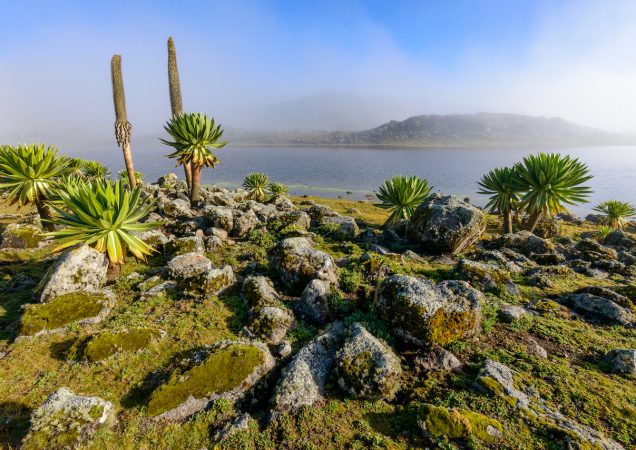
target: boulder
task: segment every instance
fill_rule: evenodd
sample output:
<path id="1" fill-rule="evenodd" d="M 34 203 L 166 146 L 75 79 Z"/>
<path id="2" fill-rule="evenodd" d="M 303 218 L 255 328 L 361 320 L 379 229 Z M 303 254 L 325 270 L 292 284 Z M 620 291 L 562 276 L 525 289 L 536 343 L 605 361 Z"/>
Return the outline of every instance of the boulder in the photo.
<path id="1" fill-rule="evenodd" d="M 174 239 L 168 242 L 165 246 L 166 253 L 173 257 L 190 253 L 198 253 L 202 254 L 205 253 L 205 245 L 202 237 L 198 236 L 188 236 Z"/>
<path id="2" fill-rule="evenodd" d="M 455 271 L 460 279 L 467 281 L 485 291 L 498 291 L 504 288 L 510 295 L 518 295 L 519 291 L 506 272 L 495 265 L 486 263 L 473 261 L 468 259 L 461 259 L 455 267 Z"/>
<path id="3" fill-rule="evenodd" d="M 603 242 L 606 246 L 622 247 L 628 249 L 632 249 L 636 248 L 636 239 L 631 235 L 627 233 L 622 230 L 617 229 L 609 233 L 605 238 Z"/>
<path id="4" fill-rule="evenodd" d="M 387 344 L 369 333 L 361 323 L 354 323 L 351 328 L 343 346 L 336 354 L 338 383 L 340 387 L 354 397 L 372 400 L 378 400 L 383 399 L 392 400 L 400 387 L 400 378 L 402 371 L 399 358 Z"/>
<path id="5" fill-rule="evenodd" d="M 81 245 L 65 251 L 53 266 L 49 269 L 36 289 L 36 296 L 40 302 L 46 302 L 58 296 L 75 292 L 96 291 L 102 287 L 106 280 L 108 261 L 106 255 L 86 245 Z"/>
<path id="6" fill-rule="evenodd" d="M 564 298 L 565 303 L 575 310 L 582 313 L 590 318 L 603 322 L 617 323 L 623 325 L 633 325 L 636 321 L 636 317 L 632 310 L 619 304 L 607 295 L 596 295 L 592 293 L 584 292 L 569 295 Z"/>
<path id="7" fill-rule="evenodd" d="M 188 253 L 186 254 L 177 256 L 168 262 L 168 274 L 170 278 L 176 281 L 179 287 L 183 290 L 184 294 L 194 297 L 198 297 L 208 295 L 218 295 L 236 283 L 236 279 L 232 267 L 228 265 L 218 268 L 214 268 L 211 261 L 205 256 L 199 253 Z"/>
<path id="8" fill-rule="evenodd" d="M 335 321 L 326 331 L 315 338 L 298 352 L 283 371 L 272 399 L 272 407 L 275 417 L 282 412 L 295 412 L 305 406 L 311 406 L 323 400 L 325 395 L 325 386 L 335 362 L 335 354 L 343 339 L 345 330 L 343 324 Z"/>
<path id="9" fill-rule="evenodd" d="M 604 450 L 624 450 L 623 446 L 616 442 L 606 437 L 601 433 L 585 425 L 579 423 L 548 406 L 541 397 L 531 396 L 526 393 L 524 387 L 518 384 L 514 371 L 505 365 L 489 359 L 480 371 L 477 378 L 482 387 L 493 394 L 504 398 L 508 403 L 539 421 L 543 426 L 559 430 L 566 435 L 573 437 L 579 443 L 583 443 L 584 448 L 596 448 Z"/>
<path id="10" fill-rule="evenodd" d="M 419 409 L 417 418 L 418 424 L 426 436 L 434 438 L 438 438 L 445 437 L 451 439 L 465 438 L 472 437 L 485 442 L 491 442 L 495 441 L 502 436 L 503 427 L 500 422 L 484 415 L 476 412 L 465 410 L 449 409 L 442 406 L 436 406 L 429 404 L 423 404 Z"/>
<path id="11" fill-rule="evenodd" d="M 91 335 L 85 338 L 79 339 L 71 346 L 66 356 L 69 361 L 82 361 L 94 362 L 99 361 L 121 352 L 132 352 L 141 350 L 147 348 L 152 342 L 160 339 L 165 336 L 165 332 L 151 328 L 132 328 L 115 331 L 102 331 Z"/>
<path id="12" fill-rule="evenodd" d="M 176 256 L 167 263 L 168 275 L 173 279 L 179 282 L 196 278 L 207 273 L 212 270 L 213 266 L 212 262 L 203 254 L 197 252 L 193 252 Z"/>
<path id="13" fill-rule="evenodd" d="M 550 238 L 555 238 L 561 234 L 561 223 L 557 220 L 553 218 L 544 218 L 539 221 L 534 230 L 533 233 L 537 236 L 545 239 Z"/>
<path id="14" fill-rule="evenodd" d="M 75 394 L 67 388 L 63 387 L 50 395 L 42 405 L 33 412 L 31 419 L 31 426 L 28 434 L 24 440 L 21 448 L 28 449 L 59 449 L 76 448 L 89 442 L 99 428 L 114 420 L 113 404 L 98 397 L 81 396 Z"/>
<path id="15" fill-rule="evenodd" d="M 313 225 L 320 225 L 325 217 L 334 217 L 340 215 L 331 208 L 325 205 L 318 204 L 314 204 L 303 210 L 310 216 Z"/>
<path id="16" fill-rule="evenodd" d="M 163 196 L 158 196 L 157 205 L 158 210 L 164 217 L 179 219 L 188 219 L 195 216 L 195 212 L 192 210 L 188 201 L 181 198 L 173 199 Z"/>
<path id="17" fill-rule="evenodd" d="M 330 302 L 329 298 L 331 291 L 331 284 L 320 279 L 315 279 L 309 282 L 301 294 L 300 300 L 295 303 L 293 307 L 295 313 L 300 317 L 316 325 L 324 325 L 329 319 L 331 315 L 330 308 Z"/>
<path id="18" fill-rule="evenodd" d="M 379 290 L 377 301 L 377 307 L 383 318 L 391 324 L 396 335 L 406 341 L 425 348 L 434 344 L 445 345 L 460 339 L 474 335 L 479 331 L 481 315 L 480 302 L 483 294 L 463 281 L 450 280 L 435 284 L 431 280 L 403 275 L 393 275 L 384 280 Z"/>
<path id="19" fill-rule="evenodd" d="M 509 234 L 505 234 L 494 242 L 494 246 L 498 248 L 503 247 L 517 251 L 528 257 L 539 254 L 555 254 L 556 248 L 553 243 L 548 240 L 539 237 L 528 231 L 523 230 L 516 233 Z"/>
<path id="20" fill-rule="evenodd" d="M 219 431 L 215 433 L 214 438 L 215 442 L 221 442 L 228 439 L 238 433 L 242 431 L 247 431 L 249 428 L 249 424 L 251 417 L 248 413 L 242 413 L 235 417 L 222 427 Z"/>
<path id="21" fill-rule="evenodd" d="M 206 408 L 213 402 L 221 398 L 234 402 L 239 399 L 274 367 L 275 360 L 264 343 L 238 340 L 239 341 L 226 341 L 194 350 L 191 354 L 166 368 L 162 383 L 151 393 L 146 411 L 147 415 L 157 419 L 182 420 Z"/>
<path id="22" fill-rule="evenodd" d="M 633 375 L 636 376 L 636 349 L 618 349 L 607 353 L 606 358 L 613 373 Z"/>
<path id="23" fill-rule="evenodd" d="M 581 258 L 592 262 L 602 259 L 617 260 L 617 253 L 614 249 L 604 246 L 594 239 L 586 238 L 578 242 L 574 249 L 581 253 Z"/>
<path id="24" fill-rule="evenodd" d="M 358 233 L 359 229 L 354 218 L 349 216 L 327 216 L 323 218 L 321 224 L 323 225 L 328 224 L 332 224 L 338 227 L 336 233 L 335 233 L 338 238 L 344 240 L 353 240 Z"/>
<path id="25" fill-rule="evenodd" d="M 280 232 L 287 228 L 293 228 L 306 231 L 309 229 L 311 220 L 309 216 L 306 212 L 293 210 L 278 213 L 270 217 L 267 223 L 268 230 L 275 232 Z"/>
<path id="26" fill-rule="evenodd" d="M 97 291 L 74 292 L 60 295 L 44 303 L 37 303 L 24 305 L 19 327 L 19 335 L 28 336 L 51 333 L 63 330 L 72 323 L 89 324 L 99 323 L 111 310 L 115 303 L 116 298 L 112 292 L 107 290 Z"/>
<path id="27" fill-rule="evenodd" d="M 169 173 L 163 176 L 162 176 L 158 179 L 156 183 L 162 188 L 165 188 L 170 189 L 174 188 L 178 180 L 178 176 L 174 173 Z"/>
<path id="28" fill-rule="evenodd" d="M 291 200 L 285 196 L 280 194 L 277 194 L 268 202 L 273 205 L 278 211 L 290 211 L 295 209 L 295 206 Z"/>
<path id="29" fill-rule="evenodd" d="M 498 315 L 501 321 L 505 323 L 512 323 L 520 321 L 524 317 L 528 314 L 527 310 L 520 306 L 508 304 L 504 304 L 499 307 Z"/>
<path id="30" fill-rule="evenodd" d="M 242 238 L 246 236 L 259 222 L 259 220 L 255 212 L 251 209 L 244 212 L 243 211 L 235 210 L 233 216 L 233 226 L 231 231 L 231 235 L 235 237 Z"/>
<path id="31" fill-rule="evenodd" d="M 412 216 L 407 228 L 407 234 L 411 240 L 422 246 L 425 250 L 436 253 L 450 253 L 455 254 L 461 252 L 478 240 L 485 228 L 485 218 L 483 213 L 475 207 L 452 196 L 443 196 L 434 193 L 418 207 Z"/>
<path id="32" fill-rule="evenodd" d="M 208 220 L 210 224 L 214 227 L 222 229 L 229 233 L 231 232 L 234 226 L 234 215 L 232 207 L 205 205 L 203 212 L 205 216 Z"/>
<path id="33" fill-rule="evenodd" d="M 169 240 L 167 236 L 160 230 L 154 229 L 155 230 L 150 230 L 142 232 L 136 234 L 137 237 L 146 243 L 156 248 L 159 248 L 166 244 Z"/>
<path id="34" fill-rule="evenodd" d="M 250 276 L 244 280 L 242 287 L 242 296 L 249 308 L 261 308 L 267 306 L 276 306 L 280 305 L 280 295 L 273 287 L 270 279 L 263 276 Z"/>
<path id="35" fill-rule="evenodd" d="M 454 371 L 460 368 L 462 365 L 455 355 L 438 345 L 434 345 L 429 351 L 423 355 L 415 357 L 415 365 L 420 369 L 424 371 Z"/>
<path id="36" fill-rule="evenodd" d="M 283 239 L 272 252 L 271 257 L 272 266 L 278 273 L 283 284 L 293 293 L 299 293 L 312 279 L 319 279 L 334 284 L 338 282 L 338 269 L 332 257 L 326 253 L 319 250 L 314 249 L 308 239 L 301 237 Z"/>
<path id="37" fill-rule="evenodd" d="M 0 249 L 18 249 L 37 248 L 45 238 L 42 234 L 42 229 L 34 225 L 14 223 L 10 223 L 4 229 L 0 238 Z"/>
<path id="38" fill-rule="evenodd" d="M 289 330 L 293 326 L 294 320 L 294 316 L 286 307 L 280 305 L 278 306 L 265 306 L 252 311 L 249 327 L 250 331 L 258 336 L 267 343 L 273 345 L 278 345 L 284 340 Z"/>

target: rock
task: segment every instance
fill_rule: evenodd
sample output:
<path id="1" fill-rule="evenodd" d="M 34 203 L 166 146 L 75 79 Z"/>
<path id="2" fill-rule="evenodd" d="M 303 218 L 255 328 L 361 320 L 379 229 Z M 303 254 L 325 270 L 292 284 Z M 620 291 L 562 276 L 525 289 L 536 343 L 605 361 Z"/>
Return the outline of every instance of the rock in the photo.
<path id="1" fill-rule="evenodd" d="M 540 254 L 536 253 L 530 255 L 533 260 L 537 263 L 541 265 L 556 265 L 561 264 L 566 261 L 563 255 L 556 253 L 542 253 Z"/>
<path id="2" fill-rule="evenodd" d="M 168 280 L 147 288 L 143 290 L 140 297 L 143 299 L 147 299 L 169 295 L 177 292 L 178 288 L 178 284 L 174 281 Z"/>
<path id="3" fill-rule="evenodd" d="M 540 220 L 533 232 L 537 236 L 545 239 L 550 238 L 555 238 L 561 234 L 561 223 L 555 219 L 551 218 L 545 218 Z"/>
<path id="4" fill-rule="evenodd" d="M 213 264 L 205 255 L 195 252 L 179 255 L 171 259 L 167 264 L 168 274 L 170 277 L 178 282 L 194 279 L 206 274 L 213 269 Z"/>
<path id="5" fill-rule="evenodd" d="M 228 265 L 218 268 L 214 268 L 211 261 L 204 255 L 197 253 L 188 253 L 186 254 L 177 256 L 168 262 L 168 273 L 171 279 L 175 280 L 186 295 L 197 297 L 207 295 L 218 295 L 236 283 L 236 279 L 232 267 Z"/>
<path id="6" fill-rule="evenodd" d="M 292 352 L 292 348 L 291 343 L 287 340 L 285 340 L 280 343 L 276 349 L 276 351 L 277 355 L 281 358 L 287 358 Z"/>
<path id="7" fill-rule="evenodd" d="M 76 448 L 90 440 L 99 428 L 114 420 L 114 416 L 112 403 L 97 397 L 80 396 L 75 394 L 67 388 L 63 387 L 50 395 L 44 403 L 32 413 L 31 426 L 21 448 L 28 449 L 55 449 Z"/>
<path id="8" fill-rule="evenodd" d="M 213 227 L 222 229 L 229 233 L 233 230 L 234 224 L 234 215 L 232 207 L 214 206 L 206 205 L 204 208 L 204 214 Z"/>
<path id="9" fill-rule="evenodd" d="M 256 309 L 252 314 L 252 318 L 249 325 L 251 331 L 269 344 L 274 345 L 280 344 L 285 338 L 289 330 L 293 326 L 294 318 L 289 310 L 282 306 L 266 306 Z"/>
<path id="10" fill-rule="evenodd" d="M 226 265 L 220 268 L 216 268 L 209 271 L 202 284 L 199 288 L 200 292 L 206 295 L 219 295 L 236 284 L 237 280 L 232 267 L 230 265 Z"/>
<path id="11" fill-rule="evenodd" d="M 527 347 L 529 354 L 536 356 L 543 359 L 547 359 L 548 358 L 548 354 L 546 350 L 537 343 L 536 341 L 532 340 L 531 342 L 527 344 Z"/>
<path id="12" fill-rule="evenodd" d="M 585 218 L 585 220 L 594 224 L 598 224 L 602 223 L 605 218 L 605 216 L 601 214 L 588 214 Z"/>
<path id="13" fill-rule="evenodd" d="M 335 233 L 338 238 L 342 240 L 353 240 L 358 233 L 359 229 L 353 217 L 345 216 L 328 216 L 323 218 L 321 224 L 323 225 L 328 224 L 332 224 L 338 226 L 337 232 Z"/>
<path id="14" fill-rule="evenodd" d="M 500 306 L 498 314 L 501 321 L 507 323 L 512 323 L 517 322 L 527 315 L 526 309 L 520 306 L 505 304 Z"/>
<path id="15" fill-rule="evenodd" d="M 334 217 L 340 215 L 335 211 L 327 206 L 319 204 L 314 204 L 304 210 L 310 217 L 314 225 L 318 225 L 322 223 L 323 219 L 326 217 Z"/>
<path id="16" fill-rule="evenodd" d="M 465 410 L 449 409 L 442 406 L 436 406 L 428 404 L 423 404 L 418 411 L 418 424 L 426 436 L 434 438 L 446 437 L 450 439 L 465 438 L 472 436 L 482 441 L 491 442 L 502 436 L 503 427 L 500 422 L 496 420 L 479 413 Z"/>
<path id="17" fill-rule="evenodd" d="M 205 253 L 205 245 L 202 237 L 198 236 L 189 236 L 187 237 L 178 238 L 168 242 L 165 246 L 166 253 L 173 257 L 190 253 L 197 253 L 201 254 Z"/>
<path id="18" fill-rule="evenodd" d="M 261 308 L 267 306 L 276 306 L 280 305 L 280 296 L 273 287 L 270 279 L 263 276 L 250 276 L 244 280 L 242 288 L 242 296 L 249 308 Z"/>
<path id="19" fill-rule="evenodd" d="M 636 375 L 636 349 L 618 349 L 607 352 L 606 358 L 610 365 L 612 372 L 620 374 Z"/>
<path id="20" fill-rule="evenodd" d="M 473 261 L 466 259 L 461 259 L 455 267 L 455 271 L 460 279 L 467 281 L 485 291 L 498 291 L 505 288 L 511 295 L 518 295 L 519 291 L 509 277 L 506 272 L 501 269 L 496 265 Z"/>
<path id="21" fill-rule="evenodd" d="M 423 355 L 415 357 L 415 365 L 420 369 L 424 371 L 454 371 L 459 369 L 462 365 L 460 361 L 455 356 L 455 355 L 438 345 L 434 345 L 429 351 Z"/>
<path id="22" fill-rule="evenodd" d="M 596 261 L 600 259 L 604 259 L 617 260 L 617 254 L 616 250 L 604 246 L 595 240 L 587 238 L 588 239 L 583 239 L 576 244 L 575 249 L 581 253 L 582 259 L 590 261 Z"/>
<path id="23" fill-rule="evenodd" d="M 0 239 L 0 249 L 20 249 L 37 248 L 45 238 L 42 234 L 43 233 L 42 229 L 34 225 L 14 223 L 10 223 L 5 228 Z"/>
<path id="24" fill-rule="evenodd" d="M 286 212 L 279 213 L 270 217 L 267 223 L 268 230 L 273 231 L 277 233 L 290 228 L 307 231 L 309 229 L 311 220 L 308 214 L 302 211 L 288 211 Z"/>
<path id="25" fill-rule="evenodd" d="M 225 192 L 208 192 L 205 196 L 205 203 L 216 206 L 223 206 L 236 207 L 237 203 L 233 197 L 229 193 Z"/>
<path id="26" fill-rule="evenodd" d="M 74 292 L 60 295 L 44 303 L 27 304 L 23 306 L 24 311 L 20 319 L 19 334 L 23 336 L 29 336 L 52 333 L 63 330 L 71 323 L 92 324 L 100 322 L 111 310 L 115 303 L 116 298 L 112 292 L 107 290 L 97 291 Z"/>
<path id="27" fill-rule="evenodd" d="M 224 240 L 223 240 L 217 236 L 207 236 L 204 238 L 205 250 L 206 252 L 211 253 L 223 247 L 224 243 Z"/>
<path id="28" fill-rule="evenodd" d="M 227 241 L 229 236 L 228 233 L 225 229 L 215 227 L 211 227 L 206 230 L 206 235 L 212 237 L 216 237 L 223 241 Z"/>
<path id="29" fill-rule="evenodd" d="M 332 257 L 324 252 L 314 249 L 308 239 L 301 237 L 283 239 L 272 252 L 271 259 L 272 265 L 278 273 L 284 285 L 293 293 L 298 293 L 313 279 L 319 279 L 334 284 L 338 282 L 338 269 Z"/>
<path id="30" fill-rule="evenodd" d="M 610 298 L 589 293 L 574 293 L 562 299 L 575 310 L 584 314 L 591 318 L 605 322 L 616 323 L 623 325 L 632 325 L 636 320 L 634 313 L 629 309 L 620 305 Z"/>
<path id="31" fill-rule="evenodd" d="M 233 226 L 231 231 L 231 235 L 235 237 L 242 238 L 246 236 L 259 222 L 259 220 L 256 214 L 253 210 L 249 210 L 245 212 L 240 212 L 235 210 L 233 217 Z"/>
<path id="32" fill-rule="evenodd" d="M 449 252 L 455 254 L 461 252 L 478 240 L 485 228 L 485 221 L 484 214 L 477 208 L 452 196 L 444 197 L 434 193 L 418 207 L 411 218 L 407 230 L 407 234 L 411 240 L 419 244 L 428 251 L 439 253 Z"/>
<path id="33" fill-rule="evenodd" d="M 309 282 L 301 294 L 300 300 L 295 303 L 293 307 L 295 313 L 300 317 L 316 325 L 324 325 L 329 319 L 331 315 L 329 298 L 331 291 L 331 287 L 330 283 L 318 279 L 314 279 Z"/>
<path id="34" fill-rule="evenodd" d="M 385 256 L 391 254 L 390 250 L 387 249 L 387 248 L 380 245 L 374 244 L 370 244 L 369 247 L 369 252 L 370 252 Z"/>
<path id="35" fill-rule="evenodd" d="M 517 251 L 528 257 L 538 254 L 555 254 L 556 248 L 552 242 L 534 235 L 528 231 L 519 231 L 518 233 L 506 234 L 502 236 L 493 243 L 498 248 L 503 247 Z"/>
<path id="36" fill-rule="evenodd" d="M 169 173 L 159 178 L 156 183 L 162 188 L 165 188 L 170 189 L 174 188 L 178 180 L 177 174 L 173 173 Z"/>
<path id="37" fill-rule="evenodd" d="M 234 402 L 239 399 L 274 367 L 275 361 L 265 344 L 258 342 L 239 340 L 235 341 L 226 341 L 194 350 L 187 356 L 165 369 L 164 381 L 151 393 L 146 411 L 147 415 L 157 419 L 182 420 L 204 409 L 213 402 L 221 398 Z"/>
<path id="38" fill-rule="evenodd" d="M 404 340 L 419 346 L 430 346 L 434 344 L 445 345 L 459 339 L 471 336 L 478 332 L 481 316 L 480 302 L 482 294 L 463 281 L 450 280 L 435 284 L 427 279 L 401 275 L 394 275 L 384 280 L 379 290 L 377 304 L 381 316 L 392 325 L 395 333 Z"/>
<path id="39" fill-rule="evenodd" d="M 477 380 L 484 388 L 493 394 L 504 398 L 508 403 L 530 415 L 537 418 L 544 427 L 555 428 L 570 436 L 576 437 L 576 441 L 583 442 L 588 447 L 606 450 L 623 450 L 622 445 L 606 437 L 601 433 L 586 426 L 578 423 L 546 405 L 545 401 L 539 397 L 531 397 L 522 390 L 522 386 L 518 386 L 515 377 L 515 372 L 508 367 L 492 360 L 486 360 L 484 367 L 480 370 Z"/>
<path id="40" fill-rule="evenodd" d="M 176 219 L 181 218 L 189 219 L 195 216 L 195 212 L 191 209 L 190 204 L 187 200 L 176 198 L 178 199 L 170 199 L 164 196 L 158 196 L 157 205 L 158 210 L 163 216 Z"/>
<path id="41" fill-rule="evenodd" d="M 335 361 L 335 354 L 344 336 L 344 324 L 335 321 L 326 331 L 315 338 L 295 355 L 282 373 L 272 399 L 274 418 L 281 412 L 295 412 L 305 406 L 311 406 L 323 400 L 325 393 L 325 386 Z"/>
<path id="42" fill-rule="evenodd" d="M 40 302 L 46 302 L 58 296 L 74 292 L 95 291 L 99 290 L 106 280 L 108 261 L 106 255 L 86 245 L 81 245 L 65 251 L 53 266 L 49 269 L 36 289 L 36 295 Z"/>
<path id="43" fill-rule="evenodd" d="M 79 339 L 71 346 L 66 356 L 67 360 L 72 361 L 84 361 L 93 362 L 100 361 L 120 352 L 132 352 L 141 350 L 147 348 L 152 342 L 157 341 L 165 336 L 165 332 L 150 328 L 132 328 L 130 329 L 123 329 L 116 331 L 102 331 L 91 335 L 85 338 Z"/>
<path id="44" fill-rule="evenodd" d="M 406 250 L 403 254 L 402 252 L 402 257 L 403 259 L 407 259 L 420 263 L 424 263 L 425 259 L 421 256 L 411 250 Z"/>
<path id="45" fill-rule="evenodd" d="M 400 379 L 402 371 L 399 358 L 387 344 L 369 333 L 361 323 L 354 323 L 351 328 L 343 346 L 336 354 L 338 382 L 341 388 L 355 398 L 362 398 L 372 400 L 378 400 L 383 399 L 392 400 L 401 386 Z"/>
<path id="46" fill-rule="evenodd" d="M 148 244 L 156 248 L 159 248 L 165 245 L 169 240 L 167 236 L 161 231 L 157 229 L 150 230 L 143 232 L 137 233 L 136 236 L 143 241 Z"/>
<path id="47" fill-rule="evenodd" d="M 295 205 L 293 203 L 290 199 L 283 195 L 277 194 L 268 202 L 273 205 L 278 211 L 290 211 L 296 209 Z"/>
<path id="48" fill-rule="evenodd" d="M 251 417 L 248 413 L 240 414 L 234 418 L 215 434 L 214 439 L 217 442 L 221 442 L 231 437 L 237 433 L 243 431 L 247 431 L 249 428 L 249 422 Z"/>
<path id="49" fill-rule="evenodd" d="M 603 242 L 606 246 L 622 247 L 628 249 L 632 249 L 636 248 L 636 239 L 632 236 L 622 230 L 617 229 L 609 233 L 605 238 Z"/>

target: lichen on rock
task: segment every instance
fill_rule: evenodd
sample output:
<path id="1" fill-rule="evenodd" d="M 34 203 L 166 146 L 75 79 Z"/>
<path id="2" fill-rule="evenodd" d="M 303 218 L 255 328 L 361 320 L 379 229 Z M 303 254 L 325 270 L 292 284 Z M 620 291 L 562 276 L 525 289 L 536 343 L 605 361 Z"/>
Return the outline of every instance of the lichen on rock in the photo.
<path id="1" fill-rule="evenodd" d="M 451 439 L 464 438 L 472 436 L 482 441 L 488 442 L 492 442 L 502 435 L 503 427 L 500 422 L 477 412 L 453 409 L 449 409 L 442 406 L 436 406 L 428 404 L 423 404 L 420 408 L 418 414 L 418 424 L 425 434 L 435 438 L 442 437 L 446 437 Z"/>
<path id="2" fill-rule="evenodd" d="M 70 349 L 67 355 L 67 359 L 72 360 L 85 360 L 90 362 L 94 362 L 102 360 L 116 353 L 140 350 L 149 346 L 152 341 L 162 337 L 162 333 L 158 330 L 147 328 L 134 328 L 115 331 L 104 331 L 76 341 Z"/>

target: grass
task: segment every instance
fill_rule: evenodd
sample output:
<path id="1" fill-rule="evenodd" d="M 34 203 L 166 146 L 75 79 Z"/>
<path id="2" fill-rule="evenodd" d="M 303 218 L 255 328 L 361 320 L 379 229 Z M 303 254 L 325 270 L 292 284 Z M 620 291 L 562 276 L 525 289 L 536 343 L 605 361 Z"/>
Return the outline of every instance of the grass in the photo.
<path id="1" fill-rule="evenodd" d="M 484 308 L 484 331 L 479 338 L 455 343 L 450 348 L 465 365 L 458 373 L 423 373 L 407 361 L 413 361 L 406 348 L 403 387 L 393 402 L 349 400 L 337 387 L 336 379 L 329 382 L 327 402 L 294 415 L 282 415 L 268 425 L 263 407 L 246 405 L 255 418 L 248 428 L 218 446 L 224 449 L 325 449 L 329 448 L 376 449 L 444 448 L 448 449 L 491 448 L 488 444 L 470 437 L 456 440 L 425 437 L 417 426 L 417 414 L 422 404 L 480 413 L 502 423 L 504 432 L 496 448 L 558 449 L 564 446 L 563 436 L 519 415 L 506 401 L 479 390 L 473 382 L 485 359 L 492 358 L 515 368 L 523 380 L 529 381 L 549 405 L 585 424 L 602 431 L 628 448 L 636 446 L 636 384 L 632 378 L 609 374 L 601 356 L 612 348 L 636 348 L 636 330 L 615 326 L 593 325 L 568 314 L 566 310 L 550 309 L 513 324 L 502 324 L 496 318 L 497 305 L 503 302 L 523 303 L 552 298 L 590 284 L 621 288 L 626 292 L 636 292 L 617 277 L 599 281 L 581 276 L 553 278 L 553 288 L 542 290 L 529 285 L 523 276 L 515 275 L 512 279 L 521 287 L 522 298 L 509 298 L 488 294 Z M 248 321 L 248 312 L 237 289 L 198 301 L 161 297 L 141 301 L 132 283 L 122 278 L 111 287 L 118 297 L 113 312 L 100 324 L 71 325 L 66 332 L 14 340 L 23 305 L 31 302 L 32 285 L 0 292 L 0 352 L 7 354 L 0 358 L 0 448 L 17 448 L 28 429 L 30 413 L 52 392 L 64 385 L 79 394 L 96 395 L 112 402 L 118 414 L 118 426 L 100 429 L 89 448 L 174 448 L 195 449 L 216 447 L 211 436 L 234 411 L 234 405 L 222 402 L 180 424 L 147 420 L 148 378 L 190 350 L 237 337 Z M 358 308 L 351 316 L 350 308 L 338 308 L 346 322 L 363 321 L 373 333 L 394 344 L 389 327 L 374 314 L 371 290 L 385 269 L 440 280 L 452 277 L 452 266 L 428 260 L 416 261 L 392 255 L 374 257 L 368 262 L 354 262 L 340 279 L 344 292 L 338 295 L 339 303 L 356 300 Z M 95 363 L 66 361 L 73 345 L 96 333 L 139 328 L 162 329 L 166 336 L 136 351 L 117 352 Z M 0 251 L 0 288 L 11 286 L 19 277 L 30 276 L 36 283 L 53 261 L 44 259 L 49 250 Z M 238 273 L 255 260 L 262 273 L 268 273 L 266 235 L 225 247 L 209 255 L 215 264 L 231 264 Z M 386 212 L 364 201 L 309 198 L 378 228 L 386 219 Z M 336 257 L 357 258 L 365 251 L 364 247 L 323 238 L 319 247 Z M 301 322 L 289 334 L 295 351 L 318 333 L 318 329 Z M 143 263 L 129 260 L 122 268 L 122 275 L 135 271 L 146 275 L 165 263 L 160 256 Z M 529 354 L 527 344 L 534 340 L 550 353 L 548 361 Z M 576 236 L 596 230 L 595 226 L 562 226 L 565 235 Z M 490 215 L 485 239 L 498 235 L 501 223 Z"/>

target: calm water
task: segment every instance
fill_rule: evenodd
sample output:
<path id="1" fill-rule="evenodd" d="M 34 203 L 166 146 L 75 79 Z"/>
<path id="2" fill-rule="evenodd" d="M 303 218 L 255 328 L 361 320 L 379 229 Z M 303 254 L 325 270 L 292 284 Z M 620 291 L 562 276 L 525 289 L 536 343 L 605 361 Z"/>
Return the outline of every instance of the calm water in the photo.
<path id="1" fill-rule="evenodd" d="M 299 195 L 303 194 L 360 199 L 371 193 L 386 179 L 398 174 L 415 175 L 428 179 L 436 191 L 469 197 L 474 203 L 484 205 L 485 198 L 476 194 L 478 189 L 477 182 L 484 173 L 495 166 L 508 165 L 520 160 L 523 156 L 543 149 L 369 149 L 327 148 L 245 148 L 229 146 L 219 151 L 218 155 L 222 162 L 216 169 L 203 171 L 203 182 L 235 187 L 239 185 L 247 173 L 258 171 L 267 173 L 271 179 L 289 185 L 291 194 Z M 613 146 L 563 149 L 558 151 L 578 157 L 589 166 L 594 177 L 590 183 L 594 191 L 590 204 L 572 208 L 573 213 L 588 214 L 596 203 L 608 199 L 619 199 L 636 203 L 636 146 Z M 134 151 L 136 168 L 144 172 L 146 181 L 155 181 L 159 176 L 172 171 L 182 177 L 182 169 L 174 167 L 174 161 L 164 157 L 169 151 L 159 148 L 155 151 Z M 77 156 L 102 160 L 113 172 L 123 167 L 120 151 L 115 148 L 110 151 L 97 153 L 72 152 Z"/>

